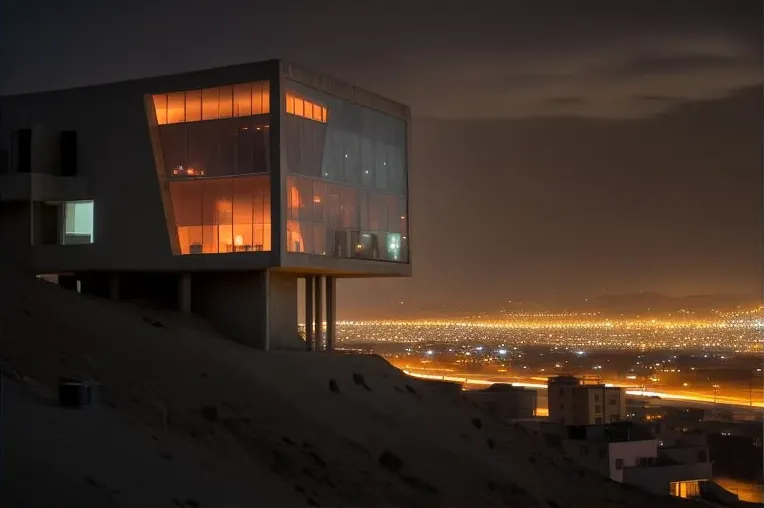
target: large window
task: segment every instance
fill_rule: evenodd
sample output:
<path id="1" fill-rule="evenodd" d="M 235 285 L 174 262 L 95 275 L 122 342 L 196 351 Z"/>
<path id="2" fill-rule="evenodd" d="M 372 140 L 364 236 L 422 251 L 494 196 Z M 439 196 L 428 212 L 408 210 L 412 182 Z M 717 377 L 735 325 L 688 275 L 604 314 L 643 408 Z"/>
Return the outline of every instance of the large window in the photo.
<path id="1" fill-rule="evenodd" d="M 245 176 L 229 178 L 176 180 L 170 182 L 170 191 L 181 254 L 205 254 L 271 251 L 270 176 Z"/>
<path id="2" fill-rule="evenodd" d="M 153 95 L 153 103 L 158 125 L 158 139 L 165 168 L 164 177 L 169 180 L 170 200 L 181 254 L 206 254 L 271 251 L 270 176 L 261 174 L 270 172 L 270 157 L 269 119 L 270 103 L 269 83 L 265 81 Z"/>
<path id="3" fill-rule="evenodd" d="M 169 178 L 210 177 L 270 172 L 269 126 L 267 121 L 253 117 L 159 126 L 159 130 L 167 176 Z"/>
<path id="4" fill-rule="evenodd" d="M 270 112 L 270 102 L 269 85 L 266 81 L 238 85 L 152 95 L 157 121 L 159 125 L 248 116 L 266 114 Z"/>
<path id="5" fill-rule="evenodd" d="M 287 85 L 284 121 L 285 168 L 289 175 L 287 181 L 287 251 L 330 256 L 408 262 L 407 180 L 406 157 L 406 121 L 357 105 L 294 83 Z"/>
<path id="6" fill-rule="evenodd" d="M 329 183 L 318 179 L 291 175 L 287 180 L 287 251 L 331 256 L 396 261 L 405 261 L 407 240 L 405 211 L 405 199 L 398 196 L 383 194 L 342 184 Z"/>
<path id="7" fill-rule="evenodd" d="M 87 244 L 93 243 L 94 239 L 94 203 L 91 199 L 87 201 L 70 201 L 64 203 L 64 226 L 63 231 L 62 244 L 66 245 Z"/>

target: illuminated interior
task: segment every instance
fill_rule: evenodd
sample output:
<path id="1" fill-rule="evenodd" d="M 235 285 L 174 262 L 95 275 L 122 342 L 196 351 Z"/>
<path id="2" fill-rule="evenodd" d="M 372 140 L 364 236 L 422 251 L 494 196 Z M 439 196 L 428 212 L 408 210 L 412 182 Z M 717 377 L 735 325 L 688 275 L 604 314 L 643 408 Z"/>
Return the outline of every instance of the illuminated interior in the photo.
<path id="1" fill-rule="evenodd" d="M 705 480 L 689 480 L 687 481 L 670 482 L 670 494 L 673 496 L 683 498 L 694 498 L 700 496 L 700 482 Z"/>
<path id="2" fill-rule="evenodd" d="M 394 195 L 386 195 L 340 184 L 328 183 L 315 179 L 290 175 L 287 184 L 287 251 L 339 257 L 371 259 L 405 262 L 407 239 L 407 222 L 405 214 L 405 199 Z"/>
<path id="3" fill-rule="evenodd" d="M 181 254 L 206 254 L 271 251 L 270 176 L 264 175 L 226 178 L 177 180 L 170 182 L 170 193 L 180 246 Z"/>
<path id="4" fill-rule="evenodd" d="M 316 102 L 310 101 L 292 93 L 286 93 L 286 113 L 324 123 L 327 123 L 327 108 Z"/>
<path id="5" fill-rule="evenodd" d="M 195 90 L 152 95 L 158 125 L 191 122 L 266 114 L 270 113 L 270 104 L 269 83 L 266 81 Z"/>
<path id="6" fill-rule="evenodd" d="M 286 248 L 289 252 L 347 258 L 408 262 L 407 178 L 406 157 L 406 121 L 322 93 L 292 82 L 286 93 L 286 113 L 283 117 L 287 190 Z"/>
<path id="7" fill-rule="evenodd" d="M 180 179 L 202 177 L 217 177 L 270 172 L 270 131 L 267 117 L 254 117 L 226 119 L 166 125 L 159 126 L 159 130 L 167 178 L 172 179 Z"/>
<path id="8" fill-rule="evenodd" d="M 93 243 L 94 231 L 94 203 L 91 199 L 81 201 L 68 201 L 64 203 L 64 223 L 62 245 L 83 244 L 88 244 Z"/>
<path id="9" fill-rule="evenodd" d="M 158 139 L 165 168 L 163 176 L 167 185 L 181 254 L 212 254 L 271 251 L 270 159 L 269 115 L 270 107 L 269 83 L 264 81 L 196 90 L 190 90 L 152 96 L 158 127 Z"/>

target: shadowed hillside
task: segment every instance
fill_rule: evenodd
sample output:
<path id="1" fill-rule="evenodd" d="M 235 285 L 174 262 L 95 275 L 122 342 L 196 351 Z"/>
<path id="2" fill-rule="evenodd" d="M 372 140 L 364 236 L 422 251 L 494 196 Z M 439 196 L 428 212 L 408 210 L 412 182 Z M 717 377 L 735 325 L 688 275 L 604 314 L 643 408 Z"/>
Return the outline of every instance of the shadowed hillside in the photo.
<path id="1" fill-rule="evenodd" d="M 0 352 L 6 378 L 5 460 L 1 506 L 159 507 L 320 506 L 463 507 L 672 506 L 686 504 L 678 499 L 656 497 L 595 477 L 555 455 L 532 434 L 494 421 L 460 399 L 439 391 L 437 385 L 411 379 L 379 357 L 297 353 L 262 353 L 214 335 L 190 318 L 67 293 L 53 284 L 7 275 L 0 282 L 4 295 L 15 295 L 0 308 Z M 77 412 L 56 407 L 54 395 L 59 376 L 96 377 L 102 384 L 102 405 Z"/>

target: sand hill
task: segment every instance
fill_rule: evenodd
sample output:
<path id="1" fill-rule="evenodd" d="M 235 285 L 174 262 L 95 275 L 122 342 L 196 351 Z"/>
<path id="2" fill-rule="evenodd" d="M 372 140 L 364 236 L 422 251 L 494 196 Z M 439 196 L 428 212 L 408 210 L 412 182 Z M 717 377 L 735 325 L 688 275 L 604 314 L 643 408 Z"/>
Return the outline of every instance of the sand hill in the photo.
<path id="1" fill-rule="evenodd" d="M 7 275 L 0 278 L 0 354 L 6 374 L 4 435 L 5 457 L 0 506 L 121 507 L 382 507 L 629 507 L 690 505 L 678 499 L 657 497 L 601 479 L 576 467 L 547 448 L 539 438 L 519 428 L 498 423 L 468 403 L 424 381 L 409 378 L 379 357 L 336 354 L 262 353 L 218 336 L 191 318 L 129 304 L 79 296 L 46 282 Z M 102 383 L 102 404 L 94 409 L 72 410 L 57 407 L 55 393 L 59 376 L 93 377 Z"/>

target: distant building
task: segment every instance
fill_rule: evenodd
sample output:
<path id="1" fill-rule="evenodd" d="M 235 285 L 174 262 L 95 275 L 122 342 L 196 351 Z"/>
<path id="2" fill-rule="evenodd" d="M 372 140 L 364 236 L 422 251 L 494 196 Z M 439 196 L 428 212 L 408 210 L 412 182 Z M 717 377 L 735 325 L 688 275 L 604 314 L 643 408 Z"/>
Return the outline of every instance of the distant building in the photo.
<path id="1" fill-rule="evenodd" d="M 657 494 L 671 495 L 684 498 L 701 496 L 701 483 L 712 479 L 712 468 L 708 453 L 708 447 L 696 440 L 685 442 L 681 440 L 670 441 L 670 446 L 662 446 L 650 427 L 635 425 L 631 422 L 621 422 L 617 424 L 589 426 L 567 426 L 567 437 L 561 441 L 564 452 L 580 465 L 620 483 L 632 485 Z"/>
<path id="2" fill-rule="evenodd" d="M 588 383 L 584 380 L 571 376 L 559 376 L 548 379 L 548 397 L 549 421 L 565 425 L 595 425 L 609 423 L 627 419 L 625 390 L 621 388 L 608 386 L 600 382 Z"/>
<path id="3" fill-rule="evenodd" d="M 537 391 L 508 384 L 496 383 L 485 389 L 479 390 L 472 390 L 464 392 L 466 398 L 474 402 L 487 412 L 500 419 L 506 420 L 511 419 L 531 418 L 536 416 L 537 404 Z"/>
<path id="4" fill-rule="evenodd" d="M 33 275 L 54 274 L 60 285 L 104 297 L 154 300 L 202 316 L 226 336 L 261 349 L 323 349 L 322 323 L 326 320 L 326 349 L 332 349 L 336 318 L 336 279 L 341 278 L 410 276 L 411 269 L 408 186 L 410 108 L 357 87 L 283 61 L 275 60 L 80 88 L 1 97 L 0 142 L 0 262 Z M 298 282 L 305 280 L 306 342 L 298 334 Z"/>
<path id="5" fill-rule="evenodd" d="M 432 390 L 453 399 L 458 399 L 462 394 L 464 389 L 462 383 L 440 380 L 426 379 L 422 379 L 421 382 L 431 387 Z"/>

